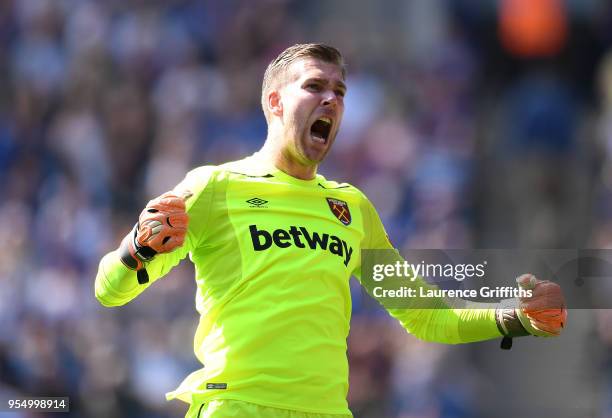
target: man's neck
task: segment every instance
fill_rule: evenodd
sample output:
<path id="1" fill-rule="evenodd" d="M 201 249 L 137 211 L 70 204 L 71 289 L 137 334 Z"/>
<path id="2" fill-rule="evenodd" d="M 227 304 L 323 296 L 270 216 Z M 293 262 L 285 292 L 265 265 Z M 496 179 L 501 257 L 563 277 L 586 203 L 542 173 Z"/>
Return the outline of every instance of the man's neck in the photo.
<path id="1" fill-rule="evenodd" d="M 291 155 L 290 151 L 281 149 L 278 145 L 281 141 L 275 141 L 268 137 L 268 138 L 259 152 L 259 157 L 273 164 L 274 166 L 290 176 L 303 180 L 310 180 L 315 178 L 317 171 L 318 165 L 310 165 L 304 164 L 299 161 L 295 157 Z"/>

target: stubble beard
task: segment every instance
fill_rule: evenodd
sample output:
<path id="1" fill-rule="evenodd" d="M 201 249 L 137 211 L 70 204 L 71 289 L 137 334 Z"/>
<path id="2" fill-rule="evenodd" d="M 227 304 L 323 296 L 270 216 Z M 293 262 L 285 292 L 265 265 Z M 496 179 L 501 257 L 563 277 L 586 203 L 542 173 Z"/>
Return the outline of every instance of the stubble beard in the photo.
<path id="1" fill-rule="evenodd" d="M 328 147 L 322 154 L 311 148 L 310 126 L 306 124 L 301 128 L 293 129 L 285 134 L 291 138 L 286 154 L 287 157 L 305 167 L 312 166 L 317 166 L 327 155 Z M 296 127 L 297 123 L 292 126 Z"/>
<path id="2" fill-rule="evenodd" d="M 294 128 L 285 134 L 293 139 L 290 142 L 291 145 L 286 156 L 291 158 L 295 161 L 304 166 L 317 166 L 325 160 L 335 140 L 336 133 L 331 132 L 323 149 L 319 149 L 313 141 L 311 137 L 311 125 L 308 118 L 301 128 L 295 119 L 291 122 Z"/>
<path id="3" fill-rule="evenodd" d="M 310 128 L 308 127 L 303 134 L 297 144 L 298 150 L 297 150 L 300 155 L 308 165 L 318 165 L 324 161 L 330 150 L 333 142 L 331 136 L 327 141 L 322 150 L 319 150 L 311 138 Z"/>

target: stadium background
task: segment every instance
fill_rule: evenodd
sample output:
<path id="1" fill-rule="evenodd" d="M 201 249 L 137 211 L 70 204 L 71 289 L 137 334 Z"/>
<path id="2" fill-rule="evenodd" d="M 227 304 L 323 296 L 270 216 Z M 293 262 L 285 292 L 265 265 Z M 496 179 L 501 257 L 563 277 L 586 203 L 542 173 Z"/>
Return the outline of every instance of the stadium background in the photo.
<path id="1" fill-rule="evenodd" d="M 236 159 L 258 149 L 266 134 L 265 122 L 259 106 L 261 78 L 266 65 L 279 51 L 296 42 L 321 41 L 340 47 L 349 63 L 347 108 L 340 136 L 321 171 L 329 178 L 351 182 L 364 190 L 376 206 L 394 243 L 401 248 L 607 248 L 612 242 L 612 59 L 608 51 L 612 41 L 612 4 L 602 0 L 458 0 L 318 1 L 4 0 L 0 2 L 0 286 L 0 397 L 34 395 L 71 396 L 73 417 L 181 417 L 186 407 L 179 402 L 167 403 L 162 396 L 198 365 L 191 349 L 196 320 L 192 267 L 186 262 L 129 306 L 110 310 L 100 307 L 93 296 L 93 281 L 100 256 L 116 246 L 148 199 L 172 187 L 190 167 Z M 456 347 L 422 343 L 409 336 L 354 287 L 354 315 L 349 343 L 351 408 L 358 418 L 612 417 L 612 323 L 608 311 L 571 311 L 568 332 L 558 340 L 518 340 L 512 352 L 501 352 L 496 341 Z M 36 416 L 11 412 L 10 417 Z"/>

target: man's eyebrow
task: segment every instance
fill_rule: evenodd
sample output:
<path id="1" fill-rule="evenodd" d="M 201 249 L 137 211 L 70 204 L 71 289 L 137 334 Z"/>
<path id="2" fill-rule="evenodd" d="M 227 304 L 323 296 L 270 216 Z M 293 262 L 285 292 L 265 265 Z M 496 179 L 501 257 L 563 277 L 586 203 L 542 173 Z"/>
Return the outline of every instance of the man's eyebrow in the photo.
<path id="1" fill-rule="evenodd" d="M 304 83 L 311 82 L 316 82 L 324 84 L 328 84 L 329 80 L 324 78 L 316 77 L 311 77 L 307 79 L 306 79 Z M 343 81 L 339 80 L 337 81 L 338 87 L 339 87 L 346 91 L 347 90 L 347 86 L 346 85 Z"/>

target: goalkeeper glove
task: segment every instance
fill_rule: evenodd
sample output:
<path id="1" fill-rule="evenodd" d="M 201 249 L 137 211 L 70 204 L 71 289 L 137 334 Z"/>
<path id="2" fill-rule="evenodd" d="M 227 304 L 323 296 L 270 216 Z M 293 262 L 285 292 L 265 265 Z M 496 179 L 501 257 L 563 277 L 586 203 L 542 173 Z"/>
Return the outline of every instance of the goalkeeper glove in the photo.
<path id="1" fill-rule="evenodd" d="M 519 298 L 520 303 L 518 308 L 501 308 L 496 310 L 497 325 L 504 335 L 501 348 L 508 349 L 512 346 L 512 337 L 531 335 L 545 337 L 558 336 L 566 323 L 567 313 L 565 302 L 560 286 L 550 281 L 541 281 L 531 274 L 525 274 L 517 278 L 518 285 L 523 289 L 532 291 L 532 296 L 528 298 Z"/>
<path id="2" fill-rule="evenodd" d="M 170 252 L 183 245 L 188 225 L 188 216 L 186 212 L 185 201 L 193 194 L 186 192 L 180 197 L 170 192 L 168 192 L 150 201 L 140 215 L 138 222 L 133 229 L 123 240 L 118 251 L 122 262 L 127 268 L 137 271 L 138 283 L 143 284 L 148 282 L 149 278 L 145 268 L 145 263 L 153 259 L 156 254 Z"/>
<path id="3" fill-rule="evenodd" d="M 567 317 L 567 311 L 565 307 L 565 301 L 560 286 L 555 283 L 548 281 L 539 281 L 532 275 L 527 275 L 529 274 L 518 277 L 517 282 L 522 289 L 532 289 L 532 298 L 520 298 L 520 309 L 516 309 L 518 318 L 529 333 L 533 335 L 547 337 L 558 336 L 565 324 Z"/>

